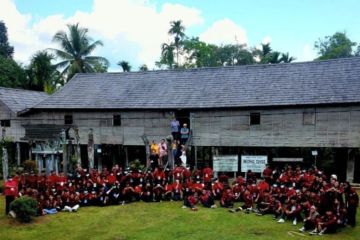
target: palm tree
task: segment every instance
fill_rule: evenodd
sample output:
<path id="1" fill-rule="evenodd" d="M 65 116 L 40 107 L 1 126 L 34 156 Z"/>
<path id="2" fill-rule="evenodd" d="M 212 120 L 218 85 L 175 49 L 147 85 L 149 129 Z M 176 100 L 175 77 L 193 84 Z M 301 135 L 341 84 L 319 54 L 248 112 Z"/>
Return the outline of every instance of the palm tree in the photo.
<path id="1" fill-rule="evenodd" d="M 162 64 L 169 65 L 167 66 L 171 69 L 173 67 L 174 61 L 174 46 L 171 44 L 169 44 L 163 43 L 161 47 L 161 58 L 160 63 Z"/>
<path id="2" fill-rule="evenodd" d="M 129 63 L 129 62 L 123 60 L 123 61 L 118 62 L 118 65 L 121 66 L 121 67 L 124 73 L 125 72 L 130 72 L 132 67 L 131 66 Z"/>
<path id="3" fill-rule="evenodd" d="M 139 67 L 139 71 L 148 71 L 149 70 L 147 65 L 145 64 L 144 64 Z"/>
<path id="4" fill-rule="evenodd" d="M 295 57 L 291 57 L 290 58 L 289 53 L 282 53 L 281 58 L 280 58 L 282 62 L 287 63 L 289 63 L 297 59 Z"/>
<path id="5" fill-rule="evenodd" d="M 56 64 L 56 67 L 62 69 L 61 75 L 66 75 L 68 80 L 76 73 L 91 72 L 95 72 L 94 66 L 100 63 L 102 64 L 109 65 L 107 58 L 96 56 L 89 56 L 98 46 L 102 46 L 103 44 L 100 40 L 94 41 L 88 35 L 88 29 L 79 27 L 79 23 L 73 25 L 71 24 L 67 25 L 68 33 L 63 31 L 58 31 L 53 38 L 53 42 L 59 43 L 60 49 L 51 49 L 62 61 Z"/>
<path id="6" fill-rule="evenodd" d="M 37 51 L 32 57 L 29 65 L 26 71 L 27 73 L 29 88 L 33 90 L 41 91 L 45 91 L 52 94 L 56 89 L 56 84 L 60 83 L 60 78 L 59 73 L 56 68 L 51 62 L 55 59 L 54 55 L 45 51 Z"/>
<path id="7" fill-rule="evenodd" d="M 176 55 L 177 65 L 179 65 L 179 50 L 181 43 L 182 45 L 182 40 L 185 36 L 184 30 L 185 32 L 185 28 L 182 24 L 182 21 L 180 20 L 176 20 L 178 21 L 173 21 L 170 23 L 171 27 L 168 32 L 169 35 L 175 35 L 174 38 L 174 43 L 176 50 Z"/>

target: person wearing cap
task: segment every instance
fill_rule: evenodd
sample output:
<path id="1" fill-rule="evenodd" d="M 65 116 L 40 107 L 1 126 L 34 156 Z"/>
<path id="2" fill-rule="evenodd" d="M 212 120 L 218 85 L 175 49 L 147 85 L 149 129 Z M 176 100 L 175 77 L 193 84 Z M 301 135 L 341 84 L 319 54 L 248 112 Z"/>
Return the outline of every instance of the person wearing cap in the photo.
<path id="1" fill-rule="evenodd" d="M 11 202 L 15 200 L 15 198 L 17 198 L 19 193 L 18 192 L 18 182 L 10 176 L 8 176 L 7 180 L 5 183 L 4 187 L 5 203 L 6 203 L 5 212 L 6 215 L 9 214 L 10 210 L 10 206 Z"/>

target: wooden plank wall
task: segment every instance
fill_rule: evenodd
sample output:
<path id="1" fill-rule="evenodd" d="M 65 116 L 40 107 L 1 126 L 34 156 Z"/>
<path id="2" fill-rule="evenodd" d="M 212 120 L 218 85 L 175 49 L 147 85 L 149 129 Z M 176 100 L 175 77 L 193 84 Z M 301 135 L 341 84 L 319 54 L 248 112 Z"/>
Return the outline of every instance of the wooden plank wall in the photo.
<path id="1" fill-rule="evenodd" d="M 251 146 L 278 147 L 282 146 L 289 147 L 344 147 L 355 148 L 360 147 L 360 106 L 350 107 L 293 108 L 258 110 L 254 111 L 236 110 L 228 110 L 192 111 L 193 143 L 199 146 Z M 88 131 L 92 127 L 94 134 L 95 144 L 143 145 L 141 135 L 146 134 L 149 140 L 155 139 L 157 141 L 170 135 L 170 127 L 171 113 L 166 111 L 119 111 L 97 112 L 56 112 L 48 111 L 33 114 L 21 119 L 21 124 L 64 124 L 64 114 L 73 114 L 74 125 L 79 127 L 81 144 L 87 144 Z M 24 131 L 19 123 L 15 124 L 12 122 L 12 129 L 8 132 L 18 138 L 24 136 Z M 261 125 L 249 125 L 249 116 L 251 112 L 259 112 L 261 116 Z M 314 113 L 314 124 L 304 124 L 304 112 Z M 114 114 L 120 114 L 123 122 L 119 127 L 112 125 Z M 311 116 L 307 121 L 311 123 Z"/>
<path id="2" fill-rule="evenodd" d="M 261 146 L 268 147 L 275 146 L 298 147 L 360 147 L 360 107 L 320 107 L 318 108 L 292 108 L 277 110 L 268 110 L 246 111 L 234 110 L 230 111 L 206 111 L 196 112 L 193 122 L 194 144 L 201 146 Z M 261 125 L 249 125 L 249 116 L 251 112 L 259 112 L 261 115 Z M 304 112 L 309 113 L 314 113 L 314 124 L 304 124 Z"/>

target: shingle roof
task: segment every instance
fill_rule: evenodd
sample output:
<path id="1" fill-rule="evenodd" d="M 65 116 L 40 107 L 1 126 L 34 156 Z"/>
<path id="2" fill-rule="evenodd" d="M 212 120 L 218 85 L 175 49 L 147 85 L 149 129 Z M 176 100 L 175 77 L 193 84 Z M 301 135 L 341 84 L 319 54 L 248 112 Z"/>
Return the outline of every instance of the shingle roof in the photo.
<path id="1" fill-rule="evenodd" d="M 50 96 L 49 95 L 43 92 L 35 91 L 31 91 L 22 89 L 18 89 L 6 88 L 0 87 L 0 101 L 1 101 L 12 111 L 16 113 L 25 109 L 33 107 L 33 106 L 42 101 L 46 98 Z"/>
<path id="2" fill-rule="evenodd" d="M 349 103 L 360 103 L 360 57 L 333 60 L 271 65 L 254 65 L 211 68 L 203 68 L 187 70 L 170 70 L 122 73 L 106 73 L 78 74 L 58 92 L 34 107 L 36 109 L 151 109 L 240 107 L 297 105 L 318 104 Z"/>

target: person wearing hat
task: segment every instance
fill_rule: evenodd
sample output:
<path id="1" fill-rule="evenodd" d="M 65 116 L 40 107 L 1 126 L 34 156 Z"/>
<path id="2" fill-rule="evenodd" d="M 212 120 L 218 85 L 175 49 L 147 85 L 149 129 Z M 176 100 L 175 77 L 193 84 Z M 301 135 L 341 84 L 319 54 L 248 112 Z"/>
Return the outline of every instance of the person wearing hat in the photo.
<path id="1" fill-rule="evenodd" d="M 19 193 L 18 192 L 18 182 L 10 176 L 8 176 L 7 180 L 5 183 L 4 188 L 5 186 L 4 192 L 6 205 L 5 209 L 5 213 L 6 215 L 9 214 L 11 202 L 15 200 L 15 198 L 17 198 Z"/>

